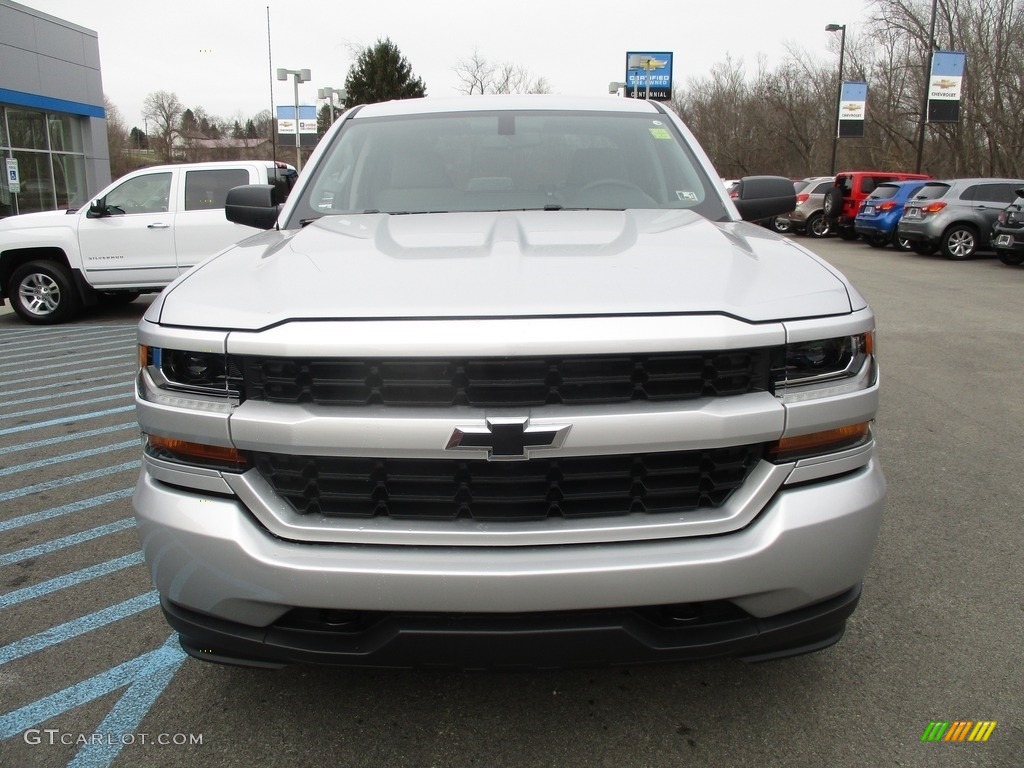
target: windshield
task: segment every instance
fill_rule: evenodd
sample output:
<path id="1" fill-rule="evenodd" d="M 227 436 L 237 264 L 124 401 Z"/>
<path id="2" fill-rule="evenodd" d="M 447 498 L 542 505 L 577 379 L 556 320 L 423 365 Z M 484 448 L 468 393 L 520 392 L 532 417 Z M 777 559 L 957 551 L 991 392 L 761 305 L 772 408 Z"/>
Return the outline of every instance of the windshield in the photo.
<path id="1" fill-rule="evenodd" d="M 729 217 L 713 185 L 719 180 L 709 178 L 668 119 L 661 116 L 586 112 L 461 112 L 440 114 L 350 119 L 336 136 L 292 214 L 290 226 L 326 215 L 365 213 L 409 214 L 451 211 L 477 211 L 646 208 L 661 209 L 691 209 L 718 221 Z"/>

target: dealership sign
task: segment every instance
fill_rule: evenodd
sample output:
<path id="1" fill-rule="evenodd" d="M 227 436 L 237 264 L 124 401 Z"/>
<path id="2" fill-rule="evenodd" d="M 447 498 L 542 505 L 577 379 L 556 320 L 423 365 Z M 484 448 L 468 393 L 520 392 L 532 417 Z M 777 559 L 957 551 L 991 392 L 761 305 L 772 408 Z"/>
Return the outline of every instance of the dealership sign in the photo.
<path id="1" fill-rule="evenodd" d="M 839 119 L 837 129 L 837 136 L 843 138 L 859 138 L 864 136 L 864 129 L 866 112 L 867 82 L 842 82 L 839 109 Z"/>
<path id="2" fill-rule="evenodd" d="M 278 144 L 288 146 L 294 146 L 296 133 L 295 106 L 279 106 L 276 108 Z M 298 130 L 301 146 L 306 147 L 316 146 L 317 140 L 317 118 L 315 106 L 300 106 L 298 117 Z"/>
<path id="3" fill-rule="evenodd" d="M 966 54 L 962 52 L 948 51 L 936 51 L 933 56 L 928 92 L 927 122 L 932 123 L 957 123 L 959 119 L 959 112 L 962 84 L 966 63 Z"/>
<path id="4" fill-rule="evenodd" d="M 627 52 L 625 96 L 637 98 L 648 98 L 654 100 L 667 101 L 672 99 L 672 62 L 673 54 L 669 52 Z"/>

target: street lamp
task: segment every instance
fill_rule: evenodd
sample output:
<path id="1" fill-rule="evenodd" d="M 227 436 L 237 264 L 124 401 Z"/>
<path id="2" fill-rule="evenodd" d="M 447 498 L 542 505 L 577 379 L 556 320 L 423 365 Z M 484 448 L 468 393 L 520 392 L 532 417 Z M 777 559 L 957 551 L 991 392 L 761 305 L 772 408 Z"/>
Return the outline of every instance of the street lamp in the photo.
<path id="1" fill-rule="evenodd" d="M 296 152 L 297 160 L 296 167 L 297 171 L 301 171 L 302 166 L 301 159 L 301 148 L 299 124 L 299 106 L 298 87 L 299 83 L 308 82 L 311 78 L 311 73 L 310 69 L 293 70 L 277 68 L 277 80 L 282 81 L 286 81 L 289 75 L 294 75 L 295 137 Z"/>
<path id="2" fill-rule="evenodd" d="M 318 89 L 318 98 L 328 101 L 330 109 L 330 124 L 333 125 L 334 119 L 334 97 L 336 94 L 343 104 L 347 96 L 347 90 L 343 88 L 335 88 L 323 87 Z"/>
<path id="3" fill-rule="evenodd" d="M 828 24 L 824 30 L 828 32 L 841 32 L 841 41 L 839 63 L 839 82 L 836 106 L 834 131 L 831 159 L 831 175 L 835 175 L 836 171 L 836 156 L 837 152 L 841 103 L 842 100 L 843 70 L 845 47 L 845 39 L 846 25 Z"/>
<path id="4" fill-rule="evenodd" d="M 618 81 L 610 82 L 608 87 L 610 95 L 618 95 L 619 90 L 627 87 L 627 83 Z"/>

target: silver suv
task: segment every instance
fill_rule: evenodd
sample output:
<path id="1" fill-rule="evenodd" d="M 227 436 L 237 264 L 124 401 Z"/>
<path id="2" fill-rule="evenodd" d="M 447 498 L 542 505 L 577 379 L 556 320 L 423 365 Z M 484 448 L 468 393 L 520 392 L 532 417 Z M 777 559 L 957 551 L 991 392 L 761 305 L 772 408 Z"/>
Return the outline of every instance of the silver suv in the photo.
<path id="1" fill-rule="evenodd" d="M 815 238 L 826 237 L 830 232 L 830 223 L 823 213 L 823 204 L 825 193 L 834 186 L 835 179 L 832 175 L 824 177 L 810 177 L 798 183 L 803 186 L 797 190 L 796 199 L 796 208 L 785 217 L 793 229 Z"/>
<path id="2" fill-rule="evenodd" d="M 751 222 L 793 209 L 792 183 L 777 177 L 747 178 L 731 201 L 702 150 L 676 115 L 658 103 L 630 99 L 505 96 L 401 101 L 353 108 L 328 131 L 283 207 L 270 186 L 239 187 L 228 194 L 227 217 L 268 229 L 207 261 L 164 290 L 140 323 L 136 405 L 146 447 L 133 502 L 143 549 L 165 613 L 187 652 L 202 660 L 268 666 L 297 662 L 399 666 L 511 667 L 678 660 L 724 655 L 756 660 L 817 650 L 837 641 L 859 598 L 881 521 L 885 485 L 871 432 L 879 394 L 872 310 L 842 275 L 808 251 Z"/>
<path id="3" fill-rule="evenodd" d="M 998 216 L 1016 197 L 1015 190 L 1024 184 L 1021 179 L 983 178 L 928 181 L 906 204 L 896 231 L 899 238 L 908 240 L 915 251 L 924 254 L 932 253 L 939 248 L 948 259 L 961 260 L 972 258 L 978 250 L 991 248 L 991 233 Z"/>

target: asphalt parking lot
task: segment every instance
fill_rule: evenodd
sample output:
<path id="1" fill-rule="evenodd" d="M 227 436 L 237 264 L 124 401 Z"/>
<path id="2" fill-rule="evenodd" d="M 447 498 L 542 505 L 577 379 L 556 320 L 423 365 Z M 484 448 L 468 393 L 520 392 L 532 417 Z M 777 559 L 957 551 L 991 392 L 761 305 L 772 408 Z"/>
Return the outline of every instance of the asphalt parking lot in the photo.
<path id="1" fill-rule="evenodd" d="M 507 673 L 354 671 L 300 668 L 266 672 L 205 665 L 182 655 L 161 616 L 139 552 L 128 501 L 141 454 L 131 399 L 135 325 L 147 301 L 52 328 L 31 327 L 0 313 L 0 766 L 484 766 L 794 766 L 1018 766 L 1024 763 L 1024 567 L 1024 483 L 1021 470 L 1024 441 L 1024 272 L 987 257 L 960 263 L 835 240 L 799 239 L 845 273 L 871 302 L 878 317 L 883 393 L 876 433 L 889 486 L 886 520 L 861 603 L 842 642 L 818 654 L 755 666 L 729 661 L 659 667 Z M 997 722 L 985 743 L 921 741 L 933 721 Z"/>

